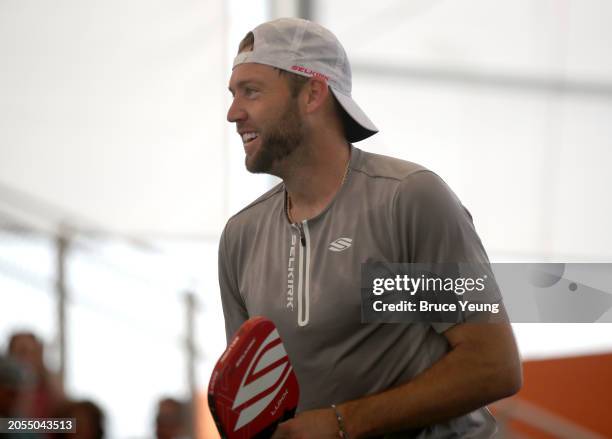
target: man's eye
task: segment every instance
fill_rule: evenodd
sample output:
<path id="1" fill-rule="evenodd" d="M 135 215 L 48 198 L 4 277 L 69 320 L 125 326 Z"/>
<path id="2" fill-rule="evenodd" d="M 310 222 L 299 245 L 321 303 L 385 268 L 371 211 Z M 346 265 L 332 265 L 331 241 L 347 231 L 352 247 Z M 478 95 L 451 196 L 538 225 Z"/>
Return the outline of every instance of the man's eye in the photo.
<path id="1" fill-rule="evenodd" d="M 245 90 L 245 94 L 248 96 L 252 96 L 258 92 L 256 89 L 250 88 L 246 88 Z"/>

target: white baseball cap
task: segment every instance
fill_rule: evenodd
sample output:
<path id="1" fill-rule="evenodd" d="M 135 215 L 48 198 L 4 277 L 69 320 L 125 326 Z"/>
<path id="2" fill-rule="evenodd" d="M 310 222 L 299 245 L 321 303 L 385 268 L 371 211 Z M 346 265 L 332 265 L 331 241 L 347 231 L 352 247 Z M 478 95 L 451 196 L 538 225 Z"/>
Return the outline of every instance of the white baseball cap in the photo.
<path id="1" fill-rule="evenodd" d="M 306 77 L 317 76 L 326 79 L 332 92 L 346 113 L 344 120 L 345 132 L 348 142 L 357 142 L 373 135 L 379 131 L 351 96 L 352 76 L 350 65 L 345 51 L 338 39 L 329 30 L 318 24 L 307 20 L 295 18 L 282 18 L 264 23 L 253 29 L 254 43 L 252 50 L 239 53 L 234 59 L 233 68 L 244 63 L 255 63 L 264 64 Z"/>

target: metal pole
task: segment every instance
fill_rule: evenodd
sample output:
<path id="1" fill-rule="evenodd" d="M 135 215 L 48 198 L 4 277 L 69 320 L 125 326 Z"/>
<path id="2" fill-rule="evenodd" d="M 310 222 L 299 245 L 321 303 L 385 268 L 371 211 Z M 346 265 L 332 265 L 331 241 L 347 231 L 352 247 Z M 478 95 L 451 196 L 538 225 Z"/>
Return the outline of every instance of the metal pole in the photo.
<path id="1" fill-rule="evenodd" d="M 197 357 L 195 334 L 195 322 L 197 307 L 196 295 L 190 291 L 185 292 L 186 318 L 186 346 L 187 368 L 187 376 L 190 399 L 190 408 L 192 415 L 192 420 L 189 425 L 190 431 L 190 437 L 194 437 L 194 428 L 198 414 L 196 411 L 197 403 L 196 361 Z"/>
<path id="2" fill-rule="evenodd" d="M 310 20 L 314 20 L 314 6 L 312 0 L 270 0 L 269 4 L 270 6 L 270 14 L 271 18 L 288 17 L 296 17 Z"/>
<path id="3" fill-rule="evenodd" d="M 314 13 L 314 5 L 312 0 L 298 0 L 297 9 L 298 17 L 309 20 L 315 20 Z"/>
<path id="4" fill-rule="evenodd" d="M 66 374 L 66 359 L 67 355 L 66 350 L 66 317 L 67 297 L 66 276 L 67 260 L 69 244 L 69 240 L 65 235 L 61 234 L 56 237 L 56 276 L 57 312 L 57 332 L 57 337 L 59 360 L 59 379 L 62 390 L 64 389 Z"/>

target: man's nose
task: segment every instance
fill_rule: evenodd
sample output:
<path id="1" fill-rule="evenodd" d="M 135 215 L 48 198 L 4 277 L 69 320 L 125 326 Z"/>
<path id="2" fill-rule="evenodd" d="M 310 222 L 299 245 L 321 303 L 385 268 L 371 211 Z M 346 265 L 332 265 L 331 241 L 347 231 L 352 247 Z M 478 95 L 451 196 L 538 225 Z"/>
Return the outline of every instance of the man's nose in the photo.
<path id="1" fill-rule="evenodd" d="M 227 116 L 227 120 L 231 123 L 241 121 L 246 119 L 246 113 L 240 105 L 238 100 L 234 99 L 228 110 Z"/>

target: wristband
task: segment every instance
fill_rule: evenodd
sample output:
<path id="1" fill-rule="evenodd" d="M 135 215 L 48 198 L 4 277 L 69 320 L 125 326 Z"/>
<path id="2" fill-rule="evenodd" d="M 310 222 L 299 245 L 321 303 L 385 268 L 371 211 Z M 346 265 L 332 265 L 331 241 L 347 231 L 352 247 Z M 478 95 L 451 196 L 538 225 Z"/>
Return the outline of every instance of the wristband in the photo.
<path id="1" fill-rule="evenodd" d="M 342 439 L 349 439 L 348 433 L 346 432 L 345 427 L 344 420 L 337 407 L 335 404 L 332 404 L 331 407 L 334 411 L 338 424 L 339 430 L 339 437 Z"/>

